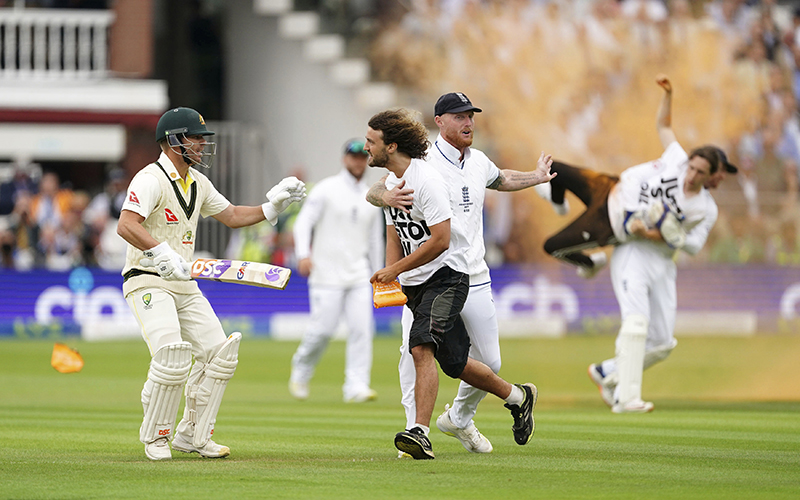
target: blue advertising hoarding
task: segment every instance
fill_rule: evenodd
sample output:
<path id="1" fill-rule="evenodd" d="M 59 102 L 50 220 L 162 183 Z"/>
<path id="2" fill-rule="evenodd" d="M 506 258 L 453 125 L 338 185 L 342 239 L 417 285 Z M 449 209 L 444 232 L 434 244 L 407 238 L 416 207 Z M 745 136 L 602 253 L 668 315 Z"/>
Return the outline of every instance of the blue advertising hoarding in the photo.
<path id="1" fill-rule="evenodd" d="M 80 334 L 89 339 L 138 336 L 138 328 L 121 293 L 122 278 L 119 274 L 95 269 L 78 268 L 64 273 L 38 270 L 28 272 L 0 271 L 0 336 L 45 337 Z M 761 266 L 726 266 L 679 269 L 678 278 L 678 330 L 718 330 L 722 334 L 751 334 L 757 332 L 797 332 L 800 301 L 800 268 Z M 586 333 L 613 333 L 618 326 L 619 314 L 607 269 L 592 280 L 582 280 L 567 266 L 528 266 L 502 266 L 492 270 L 494 297 L 502 335 L 534 335 L 555 336 Z M 285 291 L 201 280 L 200 286 L 228 331 L 241 331 L 247 335 L 270 335 L 277 338 L 299 338 L 307 320 L 308 304 L 307 281 L 299 275 L 293 275 Z M 376 326 L 379 334 L 398 333 L 401 308 L 375 309 Z"/>

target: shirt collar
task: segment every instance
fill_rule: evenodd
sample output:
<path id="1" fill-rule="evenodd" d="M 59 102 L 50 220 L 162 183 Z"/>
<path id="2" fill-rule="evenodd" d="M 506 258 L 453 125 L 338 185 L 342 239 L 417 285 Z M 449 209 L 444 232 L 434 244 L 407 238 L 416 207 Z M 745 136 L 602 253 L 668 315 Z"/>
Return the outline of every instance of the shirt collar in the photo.
<path id="1" fill-rule="evenodd" d="M 164 169 L 171 181 L 177 182 L 186 190 L 193 181 L 192 170 L 190 167 L 187 173 L 186 183 L 184 182 L 176 168 L 167 155 L 163 151 L 157 161 Z"/>
<path id="2" fill-rule="evenodd" d="M 441 156 L 451 164 L 459 168 L 463 168 L 464 164 L 471 156 L 471 151 L 469 147 L 465 148 L 463 161 L 458 161 L 461 155 L 460 151 L 444 139 L 441 134 L 439 134 L 433 146 L 434 154 L 438 154 Z"/>

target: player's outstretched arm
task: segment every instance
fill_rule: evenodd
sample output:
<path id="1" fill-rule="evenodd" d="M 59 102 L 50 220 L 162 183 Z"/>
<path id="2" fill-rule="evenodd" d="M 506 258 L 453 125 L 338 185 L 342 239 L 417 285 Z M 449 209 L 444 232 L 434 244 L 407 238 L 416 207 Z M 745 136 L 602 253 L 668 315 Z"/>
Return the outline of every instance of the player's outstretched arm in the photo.
<path id="1" fill-rule="evenodd" d="M 277 223 L 278 215 L 286 209 L 291 203 L 302 201 L 306 196 L 306 188 L 304 183 L 295 177 L 287 177 L 282 180 L 266 194 L 267 201 L 259 206 L 239 206 L 231 205 L 213 217 L 227 226 L 233 228 L 239 228 L 255 224 L 265 219 L 273 225 Z"/>
<path id="2" fill-rule="evenodd" d="M 366 196 L 367 201 L 374 206 L 382 208 L 387 207 L 397 208 L 405 213 L 409 213 L 409 208 L 413 201 L 413 195 L 414 190 L 409 188 L 404 188 L 405 184 L 405 179 L 396 186 L 390 190 L 386 190 L 385 182 L 388 174 L 372 185 Z"/>
<path id="3" fill-rule="evenodd" d="M 500 191 L 516 191 L 536 185 L 548 182 L 558 174 L 550 171 L 553 161 L 551 155 L 546 155 L 542 152 L 538 160 L 536 170 L 529 172 L 523 172 L 506 169 L 502 169 L 497 179 L 487 187 L 493 189 Z"/>
<path id="4" fill-rule="evenodd" d="M 656 123 L 658 135 L 663 147 L 666 149 L 671 143 L 677 140 L 674 132 L 671 127 L 671 113 L 672 91 L 672 86 L 668 77 L 662 73 L 656 76 L 656 82 L 665 91 L 658 110 Z"/>

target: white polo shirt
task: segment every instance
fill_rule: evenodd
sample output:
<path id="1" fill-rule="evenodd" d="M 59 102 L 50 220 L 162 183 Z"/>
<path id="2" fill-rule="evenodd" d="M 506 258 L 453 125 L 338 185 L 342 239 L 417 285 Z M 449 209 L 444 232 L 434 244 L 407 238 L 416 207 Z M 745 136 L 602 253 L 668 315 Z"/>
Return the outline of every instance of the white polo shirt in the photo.
<path id="1" fill-rule="evenodd" d="M 615 235 L 621 243 L 628 239 L 623 227 L 626 212 L 646 209 L 653 203 L 667 203 L 677 208 L 685 220 L 681 223 L 687 234 L 687 242 L 682 249 L 693 256 L 702 249 L 718 216 L 718 208 L 711 194 L 705 187 L 700 192 L 687 198 L 683 189 L 689 156 L 675 140 L 665 150 L 660 159 L 626 169 L 620 176 L 620 181 L 611 192 L 608 202 L 609 216 Z M 672 249 L 662 242 L 664 253 L 672 253 Z"/>
<path id="2" fill-rule="evenodd" d="M 483 234 L 483 211 L 486 188 L 500 176 L 500 170 L 482 151 L 469 147 L 465 149 L 463 160 L 459 159 L 461 155 L 459 151 L 444 139 L 440 134 L 429 150 L 426 159 L 443 177 L 450 191 L 450 198 L 455 201 L 453 208 L 453 217 L 458 220 L 465 233 L 465 237 L 470 244 L 466 250 L 466 256 L 470 278 L 470 285 L 477 285 L 490 282 L 489 268 L 484 259 L 485 253 L 485 246 Z"/>

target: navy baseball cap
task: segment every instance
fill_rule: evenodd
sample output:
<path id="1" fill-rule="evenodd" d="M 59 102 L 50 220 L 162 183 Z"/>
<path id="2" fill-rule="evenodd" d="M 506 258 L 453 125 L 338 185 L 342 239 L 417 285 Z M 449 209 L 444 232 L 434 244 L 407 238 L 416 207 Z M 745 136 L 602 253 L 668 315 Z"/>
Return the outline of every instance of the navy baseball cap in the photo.
<path id="1" fill-rule="evenodd" d="M 351 154 L 368 156 L 368 153 L 364 150 L 365 146 L 365 142 L 363 140 L 355 139 L 351 139 L 345 143 L 344 148 L 344 154 Z"/>
<path id="2" fill-rule="evenodd" d="M 471 111 L 478 112 L 482 112 L 482 109 L 475 107 L 466 95 L 460 92 L 453 92 L 442 95 L 436 102 L 434 111 L 436 117 L 446 113 L 457 113 Z"/>

